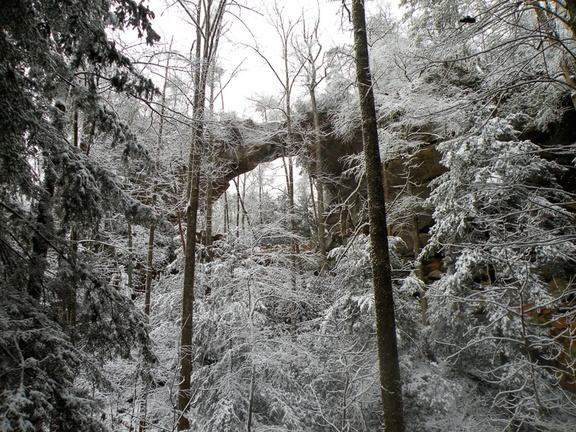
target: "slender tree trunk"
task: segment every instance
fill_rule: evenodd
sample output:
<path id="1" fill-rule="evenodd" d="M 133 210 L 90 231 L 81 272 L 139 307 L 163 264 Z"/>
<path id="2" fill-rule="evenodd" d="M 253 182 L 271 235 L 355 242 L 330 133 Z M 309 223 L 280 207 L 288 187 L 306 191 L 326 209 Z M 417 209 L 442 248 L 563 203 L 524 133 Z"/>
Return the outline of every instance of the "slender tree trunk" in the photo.
<path id="1" fill-rule="evenodd" d="M 205 209 L 205 237 L 204 246 L 207 248 L 212 245 L 213 227 L 213 189 L 212 172 L 206 172 L 206 186 Z M 209 117 L 214 119 L 215 90 L 216 76 L 216 68 L 214 63 L 209 65 L 210 84 L 209 105 Z M 214 152 L 214 136 L 210 132 L 208 139 L 207 146 L 210 152 Z M 212 259 L 209 249 L 207 249 L 206 260 L 209 263 Z M 217 45 L 219 41 L 219 36 L 215 44 Z"/>
<path id="2" fill-rule="evenodd" d="M 318 223 L 318 212 L 316 199 L 314 195 L 315 189 L 315 183 L 313 178 L 311 174 L 308 177 L 310 192 L 310 197 L 313 213 L 313 221 L 316 225 L 317 227 Z"/>
<path id="3" fill-rule="evenodd" d="M 323 177 L 323 155 L 320 128 L 320 123 L 314 84 L 316 80 L 315 73 L 315 69 L 313 69 L 314 74 L 312 78 L 312 83 L 309 91 L 314 124 L 315 157 L 316 159 L 316 180 L 317 202 L 317 231 L 319 246 L 319 250 L 322 260 L 321 268 L 323 268 L 327 253 L 325 229 L 325 221 L 324 214 L 325 210 L 324 199 L 324 191 L 322 179 Z"/>
<path id="4" fill-rule="evenodd" d="M 368 191 L 368 204 L 369 208 L 372 272 L 374 291 L 377 341 L 382 405 L 383 405 L 384 428 L 385 432 L 401 432 L 405 430 L 396 333 L 395 314 L 387 233 L 386 212 L 382 177 L 382 167 L 379 151 L 377 122 L 370 70 L 364 7 L 363 0 L 352 0 L 352 17 L 356 70 L 362 120 L 362 131 Z"/>
<path id="5" fill-rule="evenodd" d="M 254 399 L 255 391 L 255 369 L 252 365 L 251 372 L 251 376 L 249 392 L 248 401 L 248 408 L 247 423 L 246 428 L 247 432 L 252 432 L 253 414 Z"/>
<path id="6" fill-rule="evenodd" d="M 153 274 L 154 239 L 155 237 L 155 226 L 153 223 L 149 228 L 149 235 L 147 259 L 146 284 L 145 287 L 145 305 L 144 312 L 148 317 L 151 311 L 150 307 L 151 301 L 151 294 Z M 165 115 L 166 105 L 166 95 L 169 72 L 170 57 L 168 57 L 165 68 L 165 72 L 162 95 L 161 96 L 160 113 L 157 144 L 157 168 L 159 167 L 159 163 L 161 151 L 163 144 L 163 135 Z M 155 205 L 158 185 L 157 179 L 153 184 L 152 193 L 152 201 Z M 144 404 L 146 400 L 147 388 L 144 391 Z M 173 39 L 172 37 L 169 47 L 169 51 L 171 51 Z M 141 425 L 140 432 L 143 432 L 145 428 Z"/>
<path id="7" fill-rule="evenodd" d="M 259 222 L 262 226 L 264 222 L 263 217 L 263 177 L 262 168 L 260 164 L 258 166 L 258 204 Z"/>
<path id="8" fill-rule="evenodd" d="M 128 277 L 128 287 L 131 293 L 133 293 L 134 286 L 133 279 L 134 266 L 133 265 L 133 245 L 132 224 L 128 221 L 127 231 L 128 229 L 128 245 L 127 243 L 128 251 L 127 273 Z"/>
<path id="9" fill-rule="evenodd" d="M 77 287 L 72 285 L 69 289 L 69 294 L 66 300 L 67 306 L 67 323 L 70 328 L 73 342 L 75 342 L 76 336 L 76 332 L 74 331 L 77 321 Z M 76 265 L 78 256 L 78 251 L 79 231 L 74 225 L 70 231 L 70 238 L 71 246 L 70 248 L 72 252 L 71 257 L 72 262 Z M 80 121 L 78 108 L 74 107 L 73 126 L 73 144 L 75 148 L 80 149 Z"/>
<path id="10" fill-rule="evenodd" d="M 216 49 L 222 21 L 227 1 L 221 0 L 215 6 L 212 0 L 198 0 L 195 18 L 184 3 L 178 0 L 180 4 L 196 24 L 196 50 L 195 54 L 196 66 L 194 73 L 193 115 L 192 128 L 192 141 L 190 146 L 187 191 L 188 202 L 187 207 L 187 217 L 186 248 L 181 327 L 180 356 L 181 365 L 178 398 L 178 409 L 180 413 L 177 427 L 178 431 L 189 429 L 190 423 L 187 417 L 191 401 L 192 348 L 193 328 L 194 282 L 195 273 L 196 236 L 199 202 L 200 176 L 200 153 L 204 148 L 205 110 L 205 101 L 207 85 L 207 79 L 210 65 L 215 61 Z"/>
<path id="11" fill-rule="evenodd" d="M 212 245 L 213 227 L 213 183 L 210 174 L 207 174 L 206 187 L 205 212 L 205 246 L 208 247 Z"/>
<path id="12" fill-rule="evenodd" d="M 193 147 L 191 153 L 191 167 L 196 171 L 191 177 L 191 192 L 187 209 L 186 219 L 187 223 L 186 232 L 186 248 L 182 311 L 181 327 L 180 356 L 181 367 L 180 372 L 180 382 L 178 396 L 178 408 L 180 415 L 178 422 L 178 431 L 189 429 L 190 425 L 186 415 L 190 407 L 191 396 L 190 392 L 191 384 L 192 360 L 193 316 L 195 267 L 197 218 L 199 197 L 199 159 Z"/>
<path id="13" fill-rule="evenodd" d="M 292 233 L 291 248 L 291 252 L 294 256 L 299 253 L 299 246 L 296 238 L 297 232 L 297 225 L 295 217 L 294 179 L 293 168 L 293 162 L 291 157 L 283 157 L 283 161 L 285 165 L 289 212 L 290 224 Z M 288 49 L 289 39 L 286 37 L 283 42 L 284 78 L 283 86 L 285 91 L 285 108 L 287 139 L 287 146 L 290 148 L 294 146 L 292 124 L 291 97 L 291 89 L 290 68 L 288 54 Z"/>
<path id="14" fill-rule="evenodd" d="M 224 224 L 223 222 L 224 228 L 224 233 L 226 236 L 229 232 L 230 228 L 230 218 L 229 209 L 228 196 L 227 192 L 224 192 Z"/>
<path id="15" fill-rule="evenodd" d="M 241 211 L 241 199 L 238 181 L 237 178 L 234 178 L 234 182 L 236 189 L 236 237 L 240 237 L 240 231 Z"/>
<path id="16" fill-rule="evenodd" d="M 205 83 L 202 83 L 202 59 L 201 54 L 202 30 L 200 26 L 202 9 L 200 0 L 197 8 L 196 25 L 196 58 L 197 63 L 194 75 L 193 116 L 192 129 L 192 139 L 189 152 L 187 192 L 188 201 L 186 211 L 186 245 L 184 279 L 182 301 L 181 333 L 180 348 L 180 379 L 178 395 L 178 406 L 179 414 L 177 430 L 182 431 L 190 428 L 190 423 L 187 417 L 191 401 L 191 389 L 193 324 L 194 286 L 196 255 L 196 236 L 199 200 L 200 176 L 199 170 L 200 166 L 199 148 L 203 138 L 204 128 L 204 113 Z"/>
<path id="17" fill-rule="evenodd" d="M 242 214 L 242 227 L 244 231 L 246 226 L 248 215 L 248 214 L 245 207 L 246 185 L 246 174 L 242 174 L 242 192 L 241 196 Z"/>
<path id="18" fill-rule="evenodd" d="M 245 178 L 242 190 L 241 192 L 239 184 L 239 178 L 235 178 L 234 182 L 237 194 L 237 225 L 239 225 L 244 229 L 245 224 L 251 225 L 250 219 L 245 206 L 244 195 L 245 197 Z M 239 218 L 241 212 L 241 220 Z"/>
<path id="19" fill-rule="evenodd" d="M 295 211 L 295 198 L 294 175 L 293 161 L 290 156 L 288 159 L 287 157 L 288 167 L 288 176 L 287 180 L 288 186 L 289 211 L 290 217 L 290 223 L 292 234 L 292 239 L 291 243 L 292 247 L 292 254 L 299 254 L 299 246 L 297 238 L 297 227 Z"/>
<path id="20" fill-rule="evenodd" d="M 144 313 L 148 316 L 150 315 L 151 307 L 150 308 L 151 298 L 151 289 L 153 274 L 153 257 L 154 245 L 155 225 L 151 225 L 149 231 L 149 236 L 147 256 L 146 284 L 145 287 L 145 298 Z"/>
<path id="21" fill-rule="evenodd" d="M 412 228 L 413 246 L 413 250 L 416 266 L 415 273 L 417 277 L 421 280 L 423 280 L 423 276 L 422 265 L 418 257 L 419 257 L 422 247 L 420 239 L 420 235 L 418 226 L 419 220 L 418 216 L 414 215 L 412 218 Z M 428 317 L 428 302 L 425 291 L 423 291 L 420 296 L 421 314 L 421 321 L 424 326 L 429 326 Z"/>
<path id="22" fill-rule="evenodd" d="M 422 266 L 419 256 L 422 249 L 422 243 L 420 238 L 419 225 L 419 219 L 418 214 L 414 214 L 411 219 L 413 246 L 413 251 L 415 262 L 415 275 L 423 282 L 424 276 Z M 424 326 L 429 326 L 428 315 L 428 302 L 425 291 L 423 291 L 420 296 L 421 314 L 421 321 Z M 408 178 L 408 193 L 414 196 L 412 184 Z"/>
<path id="23" fill-rule="evenodd" d="M 53 200 L 55 191 L 56 177 L 50 161 L 46 158 L 44 176 L 41 193 L 36 208 L 36 227 L 32 236 L 32 244 L 28 284 L 28 293 L 36 300 L 40 300 L 43 292 L 44 279 L 45 273 L 48 268 L 47 257 L 50 245 L 47 238 L 54 229 L 53 208 Z"/>

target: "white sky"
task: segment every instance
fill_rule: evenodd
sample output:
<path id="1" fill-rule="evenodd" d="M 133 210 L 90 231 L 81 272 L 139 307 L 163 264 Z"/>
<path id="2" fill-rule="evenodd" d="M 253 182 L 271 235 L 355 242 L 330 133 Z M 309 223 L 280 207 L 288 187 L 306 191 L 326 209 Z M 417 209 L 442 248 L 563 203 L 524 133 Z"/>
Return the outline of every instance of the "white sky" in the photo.
<path id="1" fill-rule="evenodd" d="M 229 28 L 219 46 L 219 63 L 225 70 L 227 80 L 231 73 L 241 64 L 241 69 L 224 90 L 224 111 L 235 111 L 242 117 L 256 117 L 251 99 L 263 95 L 281 95 L 279 83 L 263 60 L 246 45 L 260 45 L 268 58 L 275 64 L 280 63 L 280 39 L 274 28 L 269 22 L 269 17 L 274 0 L 239 0 L 246 8 L 231 7 L 227 18 Z M 320 39 L 325 50 L 334 46 L 353 42 L 346 16 L 342 14 L 341 0 L 289 0 L 285 2 L 278 0 L 282 10 L 284 23 L 297 21 L 303 15 L 308 23 L 313 23 L 320 13 Z M 153 23 L 154 27 L 161 35 L 167 45 L 174 35 L 174 47 L 184 53 L 188 53 L 195 36 L 194 28 L 186 22 L 186 17 L 179 4 L 172 0 L 150 0 L 150 8 L 155 12 L 156 18 Z M 375 0 L 367 3 L 369 9 L 382 5 L 397 4 L 399 0 Z M 303 93 L 303 89 L 295 89 L 295 94 Z M 302 32 L 300 24 L 295 34 Z M 221 102 L 215 108 L 221 110 Z"/>

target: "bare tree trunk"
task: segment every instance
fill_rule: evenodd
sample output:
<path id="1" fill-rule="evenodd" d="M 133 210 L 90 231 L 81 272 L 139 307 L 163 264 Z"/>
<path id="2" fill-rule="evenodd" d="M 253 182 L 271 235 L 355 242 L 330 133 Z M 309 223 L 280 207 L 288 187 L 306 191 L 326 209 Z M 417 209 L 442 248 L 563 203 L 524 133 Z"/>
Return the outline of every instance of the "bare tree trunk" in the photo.
<path id="1" fill-rule="evenodd" d="M 423 276 L 422 265 L 418 258 L 420 254 L 422 247 L 420 239 L 420 235 L 418 226 L 419 220 L 418 216 L 414 215 L 412 218 L 412 227 L 413 247 L 413 251 L 416 264 L 415 275 L 421 280 L 423 280 Z M 428 302 L 425 290 L 420 294 L 421 316 L 421 321 L 424 326 L 429 326 L 428 317 Z"/>
<path id="2" fill-rule="evenodd" d="M 295 210 L 294 187 L 293 164 L 291 157 L 282 156 L 282 160 L 285 174 L 286 186 L 286 190 L 288 201 L 288 210 L 291 233 L 292 233 L 291 242 L 291 252 L 294 256 L 299 253 L 299 246 L 296 239 L 297 231 L 297 226 L 295 218 Z M 288 145 L 291 145 L 291 137 L 290 126 L 288 125 L 289 132 Z"/>
<path id="3" fill-rule="evenodd" d="M 200 159 L 198 154 L 199 146 L 203 137 L 205 88 L 201 82 L 201 54 L 202 30 L 200 26 L 201 12 L 201 0 L 199 0 L 196 18 L 196 67 L 194 75 L 193 115 L 192 132 L 192 139 L 189 152 L 187 192 L 188 201 L 186 211 L 186 245 L 184 279 L 182 301 L 181 333 L 180 348 L 180 379 L 178 395 L 178 406 L 179 414 L 177 430 L 182 431 L 190 428 L 190 423 L 187 417 L 191 401 L 192 348 L 193 330 L 194 285 L 196 256 L 196 234 L 199 198 L 200 176 L 199 170 L 200 166 Z"/>
<path id="4" fill-rule="evenodd" d="M 364 7 L 363 0 L 352 0 L 352 18 L 357 81 L 360 103 L 365 166 L 368 191 L 368 204 L 369 208 L 372 272 L 374 294 L 381 394 L 383 408 L 384 428 L 385 432 L 404 432 L 404 419 L 396 334 L 395 313 L 387 233 L 386 211 L 382 175 L 382 165 L 379 152 L 377 122 L 370 70 Z"/>
<path id="5" fill-rule="evenodd" d="M 254 366 L 252 366 L 251 373 L 251 377 L 249 393 L 248 400 L 248 407 L 247 424 L 246 426 L 247 432 L 252 432 L 253 414 L 253 410 L 255 390 L 255 373 Z"/>
<path id="6" fill-rule="evenodd" d="M 196 261 L 196 234 L 199 194 L 199 158 L 196 154 L 196 150 L 193 146 L 190 151 L 191 169 L 195 171 L 191 177 L 190 193 L 186 217 L 187 224 L 186 231 L 186 247 L 184 281 L 182 300 L 181 336 L 180 345 L 180 380 L 178 396 L 178 408 L 180 415 L 178 422 L 178 431 L 189 429 L 190 425 L 186 415 L 190 407 L 191 396 L 190 392 L 191 384 L 192 360 L 193 318 L 195 265 Z"/>
<path id="7" fill-rule="evenodd" d="M 311 174 L 310 172 L 308 177 L 310 192 L 310 197 L 313 213 L 313 222 L 317 227 L 318 221 L 318 212 L 316 200 L 315 195 L 314 197 L 315 185 L 314 179 Z"/>
<path id="8" fill-rule="evenodd" d="M 236 237 L 240 237 L 240 230 L 241 210 L 241 200 L 239 187 L 237 178 L 234 178 L 234 182 L 236 189 Z"/>
<path id="9" fill-rule="evenodd" d="M 128 287 L 131 293 L 132 293 L 134 289 L 133 276 L 134 271 L 133 260 L 133 245 L 132 224 L 128 221 L 128 245 L 127 243 L 128 251 L 127 273 L 128 277 Z"/>
<path id="10" fill-rule="evenodd" d="M 296 255 L 300 252 L 299 248 L 299 244 L 297 238 L 297 227 L 295 211 L 295 196 L 294 177 L 294 173 L 293 162 L 292 158 L 287 158 L 288 164 L 288 177 L 287 179 L 289 207 L 290 223 L 292 233 L 291 248 L 291 253 Z"/>
<path id="11" fill-rule="evenodd" d="M 422 244 L 419 229 L 419 219 L 418 214 L 414 214 L 411 219 L 413 246 L 413 251 L 415 262 L 415 274 L 422 282 L 424 277 L 421 260 L 420 262 L 419 257 L 422 248 Z M 425 290 L 420 294 L 421 316 L 421 321 L 424 326 L 429 326 L 428 315 L 428 301 L 425 294 L 426 294 Z M 413 195 L 413 185 L 408 178 L 408 190 L 409 194 Z"/>
<path id="12" fill-rule="evenodd" d="M 150 307 L 153 272 L 154 241 L 156 225 L 152 224 L 149 229 L 149 235 L 147 259 L 146 284 L 145 287 L 145 307 L 144 312 L 148 317 L 150 314 Z M 166 95 L 169 71 L 170 58 L 168 57 L 165 68 L 165 73 L 162 93 L 161 98 L 160 113 L 157 144 L 157 168 L 159 165 L 160 155 L 163 144 L 163 135 L 165 115 L 166 105 Z M 156 195 L 158 184 L 157 180 L 153 183 L 152 194 L 152 201 L 154 205 L 156 201 Z M 169 51 L 171 51 L 173 39 L 172 37 L 169 47 Z M 143 432 L 143 427 L 139 432 Z"/>
<path id="13" fill-rule="evenodd" d="M 42 184 L 42 189 L 36 207 L 36 227 L 33 232 L 29 274 L 28 279 L 28 294 L 36 300 L 40 300 L 43 293 L 45 272 L 48 268 L 47 258 L 50 244 L 47 238 L 54 228 L 53 207 L 53 202 L 55 191 L 56 177 L 51 162 L 46 154 L 44 166 L 44 178 Z"/>
<path id="14" fill-rule="evenodd" d="M 320 130 L 320 123 L 314 84 L 312 84 L 309 89 L 314 125 L 315 156 L 316 158 L 316 179 L 317 201 L 317 230 L 319 250 L 322 260 L 321 268 L 322 268 L 326 259 L 327 248 L 326 245 L 325 222 L 324 214 L 325 210 L 324 199 L 324 191 L 322 179 L 323 177 L 323 155 Z M 312 78 L 312 83 L 316 82 L 315 71 L 313 68 L 314 74 Z"/>
<path id="15" fill-rule="evenodd" d="M 264 222 L 263 217 L 263 177 L 262 168 L 260 164 L 258 166 L 258 204 L 259 222 L 262 226 Z"/>
<path id="16" fill-rule="evenodd" d="M 205 215 L 205 246 L 208 247 L 212 245 L 213 227 L 213 185 L 211 176 L 209 174 L 207 175 L 206 184 Z M 212 260 L 209 256 L 207 260 Z"/>
<path id="17" fill-rule="evenodd" d="M 230 218 L 229 211 L 228 196 L 227 192 L 224 192 L 224 234 L 227 235 L 230 229 L 229 224 L 230 226 Z"/>
<path id="18" fill-rule="evenodd" d="M 209 68 L 215 60 L 217 41 L 220 34 L 221 25 L 227 1 L 220 0 L 216 6 L 211 0 L 198 0 L 195 17 L 182 1 L 178 0 L 180 5 L 196 25 L 196 42 L 194 82 L 192 134 L 189 156 L 187 191 L 188 202 L 187 207 L 187 214 L 186 249 L 184 279 L 182 299 L 183 303 L 182 310 L 180 350 L 180 381 L 178 395 L 178 405 L 179 415 L 177 427 L 178 431 L 189 429 L 190 423 L 187 417 L 191 402 L 192 345 L 193 331 L 194 284 L 196 257 L 196 236 L 199 202 L 200 176 L 200 152 L 203 148 L 205 123 L 205 101 Z"/>
<path id="19" fill-rule="evenodd" d="M 237 193 L 237 225 L 241 226 L 244 230 L 246 223 L 249 227 L 251 224 L 250 219 L 245 206 L 245 202 L 244 198 L 245 194 L 245 178 L 244 181 L 242 191 L 240 190 L 239 181 L 238 177 L 233 180 L 234 182 Z M 239 218 L 241 213 L 241 219 Z"/>
<path id="20" fill-rule="evenodd" d="M 148 317 L 150 314 L 151 293 L 151 289 L 153 274 L 153 257 L 154 245 L 155 225 L 151 225 L 149 229 L 149 236 L 147 256 L 146 280 L 145 291 L 145 299 L 144 312 Z"/>

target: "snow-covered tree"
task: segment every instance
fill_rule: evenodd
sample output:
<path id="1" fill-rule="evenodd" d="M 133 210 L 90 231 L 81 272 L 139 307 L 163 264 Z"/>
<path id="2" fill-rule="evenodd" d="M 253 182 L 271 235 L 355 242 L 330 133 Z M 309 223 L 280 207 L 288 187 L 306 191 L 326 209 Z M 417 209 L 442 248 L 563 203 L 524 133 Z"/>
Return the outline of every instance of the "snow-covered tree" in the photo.
<path id="1" fill-rule="evenodd" d="M 439 254 L 444 258 L 445 273 L 441 279 L 431 285 L 427 294 L 429 303 L 430 337 L 437 357 L 477 380 L 479 385 L 492 397 L 492 405 L 504 412 L 498 428 L 527 426 L 549 430 L 569 430 L 574 421 L 573 412 L 574 398 L 559 389 L 558 384 L 572 381 L 575 373 L 571 350 L 574 336 L 568 321 L 574 318 L 569 306 L 574 295 L 573 276 L 575 271 L 576 233 L 574 215 L 567 206 L 574 199 L 560 187 L 557 180 L 564 168 L 542 157 L 540 148 L 531 142 L 517 138 L 522 126 L 530 121 L 524 114 L 490 120 L 479 135 L 460 138 L 440 145 L 444 163 L 450 170 L 436 180 L 431 198 L 436 222 L 431 231 L 431 238 L 423 253 L 423 257 Z"/>
<path id="2" fill-rule="evenodd" d="M 114 288 L 100 271 L 93 250 L 79 243 L 82 233 L 95 232 L 106 212 L 115 212 L 135 221 L 154 220 L 149 210 L 125 193 L 118 178 L 110 169 L 91 157 L 88 150 L 96 134 L 105 134 L 110 143 L 125 145 L 127 153 L 140 151 L 135 137 L 100 97 L 102 87 L 143 97 L 154 94 L 153 84 L 137 72 L 109 37 L 109 31 L 133 27 L 149 44 L 158 39 L 150 24 L 152 13 L 144 6 L 130 0 L 106 1 L 95 3 L 61 2 L 29 2 L 14 0 L 3 4 L 0 20 L 3 35 L 0 41 L 0 90 L 3 96 L 0 102 L 0 273 L 2 280 L 0 291 L 1 400 L 2 412 L 0 428 L 4 430 L 103 430 L 99 406 L 91 396 L 95 390 L 108 384 L 102 373 L 102 362 L 116 355 L 129 356 L 133 346 L 140 346 L 140 356 L 150 359 L 142 316 L 133 307 L 130 300 Z"/>

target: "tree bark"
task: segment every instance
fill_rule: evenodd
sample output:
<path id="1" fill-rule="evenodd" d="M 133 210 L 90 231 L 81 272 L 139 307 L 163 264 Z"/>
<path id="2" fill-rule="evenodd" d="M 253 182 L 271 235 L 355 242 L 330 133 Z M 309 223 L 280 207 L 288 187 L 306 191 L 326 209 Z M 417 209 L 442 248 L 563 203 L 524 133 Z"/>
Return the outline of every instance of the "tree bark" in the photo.
<path id="1" fill-rule="evenodd" d="M 200 0 L 197 8 L 196 25 L 196 58 L 197 63 L 194 80 L 192 138 L 189 153 L 187 192 L 188 202 L 186 212 L 186 245 L 184 279 L 182 301 L 181 333 L 180 348 L 180 379 L 178 395 L 178 406 L 179 414 L 177 430 L 182 431 L 190 428 L 190 423 L 187 417 L 187 413 L 190 409 L 191 397 L 192 350 L 193 326 L 194 286 L 196 256 L 196 233 L 197 223 L 200 179 L 199 170 L 200 166 L 198 154 L 198 148 L 203 136 L 203 131 L 205 86 L 202 85 L 201 58 L 202 30 L 200 26 L 201 10 L 201 0 Z"/>
<path id="2" fill-rule="evenodd" d="M 195 154 L 195 150 L 193 147 L 190 151 L 192 162 L 191 167 L 196 171 L 191 179 L 190 194 L 186 217 L 187 224 L 186 231 L 186 247 L 184 281 L 182 300 L 181 338 L 180 343 L 180 380 L 178 396 L 178 408 L 180 415 L 178 422 L 178 431 L 189 429 L 190 425 L 186 415 L 190 407 L 191 396 L 190 391 L 191 386 L 192 358 L 193 318 L 195 265 L 196 245 L 196 234 L 199 194 L 199 167 L 198 158 Z"/>
<path id="3" fill-rule="evenodd" d="M 388 432 L 404 432 L 404 419 L 396 334 L 395 315 L 387 233 L 386 213 L 382 175 L 382 165 L 379 152 L 377 122 L 369 63 L 368 47 L 363 0 L 352 0 L 352 18 L 357 81 L 360 103 L 365 166 L 368 191 L 368 204 L 369 208 L 372 273 L 374 292 L 377 340 L 382 406 L 383 404 L 384 430 Z"/>
<path id="4" fill-rule="evenodd" d="M 210 65 L 215 61 L 216 49 L 227 0 L 220 0 L 216 6 L 211 0 L 198 0 L 195 17 L 182 1 L 177 0 L 195 24 L 196 28 L 196 43 L 194 81 L 192 136 L 189 155 L 187 191 L 188 202 L 186 219 L 187 223 L 184 281 L 182 300 L 183 300 L 181 326 L 180 357 L 181 364 L 178 397 L 178 406 L 179 414 L 177 430 L 182 431 L 190 428 L 190 423 L 187 417 L 191 402 L 191 379 L 193 355 L 192 350 L 193 325 L 194 284 L 196 257 L 196 236 L 199 202 L 200 176 L 200 151 L 204 148 L 205 110 L 205 104 L 208 74 Z"/>
<path id="5" fill-rule="evenodd" d="M 229 235 L 228 234 L 230 230 L 230 216 L 229 211 L 228 196 L 227 192 L 224 192 L 224 221 L 223 226 L 224 224 L 223 230 L 225 235 Z"/>
<path id="6" fill-rule="evenodd" d="M 319 251 L 322 261 L 320 272 L 323 269 L 326 258 L 327 251 L 325 229 L 325 218 L 324 191 L 322 179 L 323 175 L 323 157 L 320 127 L 320 123 L 317 103 L 315 91 L 316 71 L 313 64 L 312 68 L 313 72 L 312 81 L 310 85 L 309 92 L 313 117 L 314 127 L 315 154 L 316 162 L 316 179 L 317 201 L 317 230 Z"/>
<path id="7" fill-rule="evenodd" d="M 151 310 L 150 303 L 151 305 L 151 292 L 153 273 L 153 257 L 154 247 L 155 225 L 152 224 L 149 229 L 149 236 L 147 256 L 146 282 L 145 289 L 145 298 L 144 313 L 149 317 Z"/>
<path id="8" fill-rule="evenodd" d="M 207 176 L 206 184 L 205 213 L 205 246 L 208 247 L 212 245 L 213 229 L 213 184 L 212 179 L 210 173 Z"/>
<path id="9" fill-rule="evenodd" d="M 128 255 L 127 267 L 128 283 L 128 288 L 132 294 L 134 289 L 133 278 L 133 245 L 132 224 L 128 221 L 127 227 L 128 245 L 127 243 Z"/>

